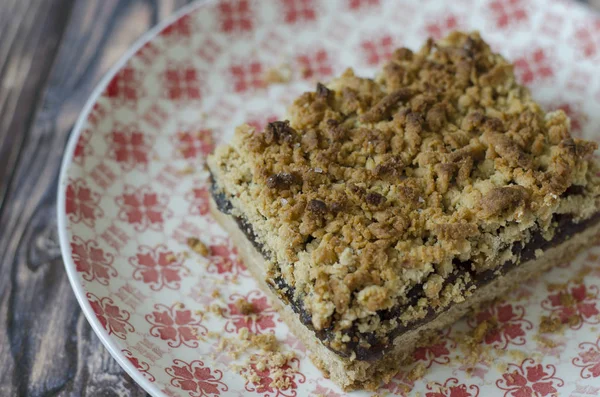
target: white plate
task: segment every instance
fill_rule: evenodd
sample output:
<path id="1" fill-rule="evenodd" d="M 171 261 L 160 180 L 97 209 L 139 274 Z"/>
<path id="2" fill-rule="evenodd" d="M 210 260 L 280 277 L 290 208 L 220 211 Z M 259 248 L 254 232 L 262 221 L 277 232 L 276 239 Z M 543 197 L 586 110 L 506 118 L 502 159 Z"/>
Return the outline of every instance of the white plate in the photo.
<path id="1" fill-rule="evenodd" d="M 516 72 L 545 106 L 563 108 L 572 116 L 575 134 L 598 140 L 600 129 L 600 19 L 571 1 L 527 0 L 458 0 L 453 2 L 374 0 L 231 0 L 196 4 L 186 8 L 168 23 L 148 33 L 109 74 L 86 105 L 68 145 L 63 162 L 59 188 L 58 212 L 61 247 L 70 281 L 86 316 L 109 351 L 136 381 L 154 396 L 205 396 L 228 395 L 303 396 L 313 392 L 331 396 L 344 395 L 311 364 L 304 349 L 279 318 L 237 258 L 235 248 L 207 212 L 207 176 L 202 162 L 216 143 L 229 139 L 236 125 L 249 121 L 259 127 L 282 115 L 293 97 L 351 65 L 360 74 L 371 75 L 396 46 L 418 47 L 428 35 L 439 37 L 454 29 L 478 29 L 494 47 L 516 63 Z M 490 357 L 483 357 L 470 369 L 460 362 L 461 350 L 456 347 L 460 333 L 476 327 L 478 319 L 456 323 L 435 346 L 418 349 L 414 357 L 429 369 L 422 380 L 409 381 L 407 368 L 381 390 L 398 394 L 421 391 L 430 397 L 507 395 L 518 396 L 559 394 L 577 396 L 597 393 L 600 386 L 599 291 L 598 248 L 592 249 L 568 267 L 559 267 L 537 281 L 521 287 L 483 316 L 495 315 L 501 327 L 484 342 L 493 347 Z M 295 352 L 297 359 L 289 361 L 291 387 L 282 390 L 270 387 L 269 371 L 258 371 L 261 381 L 256 386 L 231 369 L 232 359 L 217 350 L 217 339 L 206 336 L 209 330 L 232 338 L 242 326 L 256 333 L 274 332 L 286 350 Z M 549 336 L 557 345 L 550 349 L 537 339 L 541 315 L 578 316 L 579 320 L 559 335 Z M 265 72 L 287 63 L 293 76 L 287 84 L 264 84 Z M 567 280 L 585 266 L 591 269 L 583 284 L 571 283 L 561 291 L 548 292 L 547 282 Z M 208 260 L 190 251 L 186 244 L 187 237 L 198 237 L 212 248 Z M 240 314 L 232 302 L 245 296 L 259 312 L 249 317 Z M 578 303 L 573 307 L 562 307 L 558 293 L 574 295 Z M 224 308 L 223 318 L 207 312 L 206 306 L 216 303 Z"/>

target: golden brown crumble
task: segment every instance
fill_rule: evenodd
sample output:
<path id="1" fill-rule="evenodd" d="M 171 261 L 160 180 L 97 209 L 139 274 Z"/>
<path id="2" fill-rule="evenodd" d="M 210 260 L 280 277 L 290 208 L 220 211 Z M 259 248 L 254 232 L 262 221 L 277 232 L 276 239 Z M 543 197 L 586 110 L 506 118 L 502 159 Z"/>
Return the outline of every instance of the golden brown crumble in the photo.
<path id="1" fill-rule="evenodd" d="M 226 193 L 233 206 L 233 214 L 248 219 L 261 243 L 271 255 L 269 274 L 280 274 L 302 302 L 317 330 L 333 326 L 333 331 L 343 331 L 358 323 L 360 332 L 381 332 L 393 325 L 380 322 L 376 312 L 406 303 L 408 291 L 415 285 L 424 285 L 425 297 L 399 320 L 406 322 L 424 316 L 428 307 L 438 307 L 465 299 L 465 280 L 443 284 L 459 262 L 470 261 L 475 272 L 493 269 L 506 261 L 516 259 L 510 248 L 514 241 L 527 241 L 535 230 L 549 237 L 553 234 L 552 216 L 557 213 L 571 213 L 579 220 L 596 213 L 599 190 L 596 164 L 589 158 L 598 145 L 570 136 L 570 121 L 563 111 L 545 113 L 532 99 L 527 89 L 516 82 L 510 63 L 492 51 L 477 33 L 453 33 L 438 42 L 430 40 L 416 53 L 406 48 L 398 49 L 376 79 L 359 77 L 349 68 L 340 77 L 300 96 L 289 109 L 288 120 L 271 123 L 262 133 L 247 125 L 238 126 L 232 144 L 219 147 L 208 162 L 219 189 Z M 571 185 L 583 187 L 584 195 L 563 195 Z"/>

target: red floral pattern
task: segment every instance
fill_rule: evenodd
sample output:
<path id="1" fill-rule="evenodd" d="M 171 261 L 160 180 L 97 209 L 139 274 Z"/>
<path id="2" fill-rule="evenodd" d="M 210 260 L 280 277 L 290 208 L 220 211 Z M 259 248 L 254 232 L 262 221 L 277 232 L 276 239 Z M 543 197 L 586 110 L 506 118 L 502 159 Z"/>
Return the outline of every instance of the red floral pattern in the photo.
<path id="1" fill-rule="evenodd" d="M 73 161 L 81 166 L 83 166 L 86 158 L 90 156 L 94 153 L 92 145 L 90 143 L 90 138 L 91 130 L 85 128 L 82 132 L 77 141 L 73 154 Z"/>
<path id="2" fill-rule="evenodd" d="M 491 367 L 491 363 L 487 362 L 484 360 L 478 360 L 480 361 L 474 364 L 467 362 L 460 365 L 458 369 L 467 373 L 470 379 L 476 377 L 482 380 L 485 380 L 486 374 L 490 371 Z"/>
<path id="3" fill-rule="evenodd" d="M 111 80 L 106 89 L 106 96 L 111 99 L 116 100 L 121 104 L 135 104 L 139 99 L 141 95 L 141 79 L 140 72 L 130 66 L 126 66 L 119 71 Z"/>
<path id="4" fill-rule="evenodd" d="M 573 41 L 576 46 L 584 57 L 589 58 L 595 58 L 600 52 L 600 17 L 591 16 L 575 27 L 574 40 Z"/>
<path id="5" fill-rule="evenodd" d="M 370 7 L 377 6 L 380 4 L 380 0 L 347 0 L 349 8 L 353 10 L 357 10 L 362 8 L 365 7 Z"/>
<path id="6" fill-rule="evenodd" d="M 489 3 L 490 9 L 496 22 L 496 26 L 499 28 L 506 28 L 528 20 L 528 12 L 526 7 L 527 3 L 527 0 L 495 0 Z"/>
<path id="7" fill-rule="evenodd" d="M 412 391 L 415 386 L 415 379 L 411 376 L 409 371 L 400 370 L 389 382 L 382 386 L 382 390 L 386 390 L 395 395 L 399 396 L 406 397 L 410 396 Z"/>
<path id="8" fill-rule="evenodd" d="M 162 229 L 164 221 L 172 215 L 172 211 L 167 207 L 169 199 L 167 195 L 157 193 L 148 186 L 143 186 L 137 189 L 131 186 L 126 186 L 124 194 L 116 198 L 116 202 L 120 209 L 118 216 L 119 219 L 128 223 L 134 225 L 135 230 L 140 232 L 147 229 L 160 230 Z"/>
<path id="9" fill-rule="evenodd" d="M 207 269 L 208 273 L 216 273 L 223 276 L 227 280 L 237 276 L 247 276 L 247 270 L 245 264 L 237 257 L 237 249 L 228 238 L 215 237 L 209 245 L 210 256 L 208 257 L 209 265 Z"/>
<path id="10" fill-rule="evenodd" d="M 124 355 L 137 370 L 147 379 L 151 382 L 155 382 L 156 378 L 149 372 L 150 366 L 147 362 L 141 360 L 135 357 L 131 351 L 127 349 L 123 349 L 122 352 Z"/>
<path id="11" fill-rule="evenodd" d="M 230 68 L 230 72 L 232 77 L 234 92 L 244 92 L 248 90 L 264 87 L 263 70 L 261 63 L 254 61 L 253 62 L 243 63 L 232 65 Z"/>
<path id="12" fill-rule="evenodd" d="M 183 277 L 188 275 L 189 271 L 183 266 L 181 257 L 177 256 L 164 245 L 159 245 L 154 248 L 142 245 L 138 247 L 138 253 L 134 256 L 129 258 L 129 263 L 134 267 L 133 276 L 134 280 L 140 280 L 149 285 L 152 290 L 158 291 L 164 288 L 175 290 L 180 289 L 180 283 Z"/>
<path id="13" fill-rule="evenodd" d="M 192 191 L 187 193 L 185 197 L 188 202 L 190 202 L 190 209 L 189 211 L 191 215 L 198 215 L 203 216 L 209 214 L 209 207 L 210 193 L 208 187 L 204 186 L 201 187 L 193 188 Z"/>
<path id="14" fill-rule="evenodd" d="M 201 80 L 198 71 L 194 68 L 195 67 L 175 64 L 170 64 L 165 70 L 163 74 L 164 90 L 166 97 L 171 100 L 178 101 L 201 100 Z"/>
<path id="15" fill-rule="evenodd" d="M 172 366 L 166 368 L 165 372 L 172 377 L 170 383 L 174 386 L 188 392 L 191 397 L 202 397 L 219 396 L 221 393 L 229 390 L 227 385 L 222 381 L 223 375 L 222 371 L 218 370 L 212 370 L 205 365 L 203 361 L 197 360 L 191 361 L 189 364 L 182 360 L 175 359 Z"/>
<path id="16" fill-rule="evenodd" d="M 305 21 L 311 21 L 316 19 L 316 8 L 313 0 L 283 0 L 284 21 L 287 23 L 295 23 Z"/>
<path id="17" fill-rule="evenodd" d="M 96 127 L 100 121 L 100 120 L 104 119 L 107 115 L 107 110 L 108 110 L 106 106 L 100 102 L 96 102 L 93 106 L 88 117 L 88 121 L 91 127 Z M 82 134 L 87 134 L 91 133 L 91 130 L 86 129 L 82 131 Z"/>
<path id="18" fill-rule="evenodd" d="M 553 365 L 546 365 L 545 368 L 540 364 L 536 364 L 532 358 L 526 358 L 520 365 L 514 364 L 509 364 L 508 367 L 509 372 L 504 373 L 502 377 L 496 381 L 497 387 L 505 391 L 504 396 L 524 397 L 535 396 L 535 397 L 553 395 L 558 392 L 558 388 L 562 387 L 565 383 L 562 379 L 555 377 L 556 370 Z M 511 367 L 515 369 L 510 371 Z"/>
<path id="19" fill-rule="evenodd" d="M 108 297 L 100 298 L 91 293 L 87 293 L 86 296 L 94 312 L 100 323 L 109 335 L 114 335 L 120 339 L 126 340 L 127 334 L 135 331 L 134 326 L 129 322 L 130 316 L 129 312 L 118 307 L 111 298 Z"/>
<path id="20" fill-rule="evenodd" d="M 243 33 L 250 32 L 253 28 L 253 16 L 249 0 L 224 0 L 219 2 L 218 6 L 220 19 L 220 30 L 227 33 Z"/>
<path id="21" fill-rule="evenodd" d="M 362 42 L 361 47 L 364 54 L 364 58 L 368 64 L 374 66 L 382 63 L 390 58 L 395 48 L 394 41 L 391 35 L 384 35 L 381 37 Z"/>
<path id="22" fill-rule="evenodd" d="M 186 159 L 193 159 L 201 157 L 206 158 L 213 151 L 215 146 L 211 129 L 201 129 L 196 131 L 182 131 L 177 133 L 174 137 L 173 143 L 176 149 L 177 157 L 182 157 Z"/>
<path id="23" fill-rule="evenodd" d="M 170 39 L 179 40 L 182 38 L 187 38 L 191 36 L 193 32 L 193 20 L 191 15 L 184 15 L 176 21 L 165 28 L 161 33 L 162 36 Z"/>
<path id="24" fill-rule="evenodd" d="M 89 188 L 84 180 L 80 179 L 75 180 L 70 180 L 66 190 L 66 213 L 71 223 L 82 223 L 90 227 L 94 227 L 96 220 L 105 214 L 99 205 L 100 201 L 100 195 Z"/>
<path id="25" fill-rule="evenodd" d="M 530 321 L 525 319 L 525 308 L 520 305 L 513 305 L 509 303 L 502 303 L 493 305 L 478 313 L 475 317 L 468 320 L 468 325 L 474 328 L 483 322 L 487 322 L 493 326 L 486 334 L 484 340 L 485 344 L 491 344 L 494 348 L 501 349 L 506 349 L 509 344 L 516 345 L 524 345 L 526 342 L 525 336 L 527 331 L 533 329 L 533 325 Z"/>
<path id="26" fill-rule="evenodd" d="M 585 283 L 577 284 L 570 283 L 566 288 L 551 295 L 542 302 L 542 308 L 550 311 L 552 316 L 557 317 L 564 324 L 569 324 L 571 329 L 580 329 L 584 323 L 593 324 L 600 324 L 600 312 L 597 307 L 598 301 L 598 286 L 594 285 L 588 286 Z"/>
<path id="27" fill-rule="evenodd" d="M 565 23 L 564 16 L 562 13 L 549 10 L 542 16 L 543 24 L 539 30 L 545 35 L 555 40 L 559 39 L 559 38 L 562 33 L 562 25 Z"/>
<path id="28" fill-rule="evenodd" d="M 327 51 L 322 48 L 311 53 L 304 54 L 297 57 L 297 62 L 299 66 L 302 76 L 307 79 L 315 77 L 317 78 L 321 78 L 329 76 L 333 73 L 333 69 Z"/>
<path id="29" fill-rule="evenodd" d="M 241 328 L 246 328 L 251 332 L 255 334 L 260 334 L 273 329 L 276 326 L 275 311 L 268 302 L 267 297 L 257 290 L 254 290 L 245 295 L 235 293 L 230 296 L 226 311 L 223 315 L 227 320 L 224 330 L 229 333 L 238 333 Z M 236 303 L 240 298 L 251 304 L 253 309 L 251 314 L 243 314 L 237 306 Z"/>
<path id="30" fill-rule="evenodd" d="M 289 387 L 283 388 L 277 388 L 272 385 L 273 379 L 269 368 L 259 369 L 256 364 L 252 363 L 249 368 L 242 369 L 242 374 L 250 371 L 261 379 L 257 383 L 253 383 L 248 380 L 245 386 L 246 391 L 263 395 L 265 397 L 295 397 L 297 393 L 298 384 L 303 384 L 306 380 L 306 376 L 299 371 L 299 360 L 296 358 L 292 358 L 284 365 L 278 369 L 284 372 L 283 378 L 283 382 L 290 385 Z"/>
<path id="31" fill-rule="evenodd" d="M 71 243 L 72 258 L 76 266 L 76 270 L 82 274 L 83 279 L 90 282 L 95 280 L 104 285 L 108 285 L 109 279 L 118 276 L 117 270 L 112 266 L 115 257 L 110 253 L 104 251 L 95 240 L 84 240 L 77 236 L 73 236 Z"/>
<path id="32" fill-rule="evenodd" d="M 446 364 L 450 362 L 450 352 L 457 347 L 456 342 L 449 337 L 451 329 L 447 328 L 439 337 L 435 342 L 429 345 L 418 347 L 413 353 L 413 358 L 417 361 L 425 361 L 427 368 L 431 367 L 433 363 Z"/>
<path id="33" fill-rule="evenodd" d="M 217 58 L 223 51 L 223 48 L 217 43 L 216 43 L 214 39 L 207 35 L 208 37 L 200 46 L 197 53 L 200 58 L 203 59 L 209 63 L 213 63 Z"/>
<path id="34" fill-rule="evenodd" d="M 584 342 L 579 344 L 579 348 L 583 350 L 572 361 L 573 365 L 582 368 L 580 372 L 581 378 L 586 379 L 593 377 L 594 378 L 600 377 L 600 336 L 595 343 L 591 342 Z"/>
<path id="35" fill-rule="evenodd" d="M 519 58 L 514 61 L 515 72 L 523 84 L 528 85 L 537 82 L 545 80 L 554 76 L 554 71 L 552 65 L 556 63 L 549 58 L 545 50 L 540 48 L 538 48 L 524 56 Z"/>
<path id="36" fill-rule="evenodd" d="M 427 385 L 427 390 L 433 390 L 424 395 L 427 397 L 477 397 L 479 394 L 479 387 L 475 385 L 468 385 L 459 383 L 458 379 L 454 378 L 448 378 L 443 384 L 436 382 Z"/>
<path id="37" fill-rule="evenodd" d="M 107 137 L 110 146 L 109 153 L 109 157 L 119 163 L 123 171 L 128 171 L 137 168 L 142 170 L 146 170 L 149 162 L 149 156 L 152 150 L 148 135 L 141 132 L 134 126 L 118 126 Z"/>
<path id="38" fill-rule="evenodd" d="M 152 313 L 145 316 L 146 321 L 152 325 L 149 331 L 151 335 L 167 342 L 169 346 L 175 348 L 183 345 L 194 348 L 198 347 L 198 341 L 199 337 L 207 335 L 208 330 L 202 323 L 202 316 L 199 314 L 193 314 L 191 310 L 183 308 L 181 304 L 176 303 L 169 307 L 161 304 L 156 304 L 155 309 Z"/>

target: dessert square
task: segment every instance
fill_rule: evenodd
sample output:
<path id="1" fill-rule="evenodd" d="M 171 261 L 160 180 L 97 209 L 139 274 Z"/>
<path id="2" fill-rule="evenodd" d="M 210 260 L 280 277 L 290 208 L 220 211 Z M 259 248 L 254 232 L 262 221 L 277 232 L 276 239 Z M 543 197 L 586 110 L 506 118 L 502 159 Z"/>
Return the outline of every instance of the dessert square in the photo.
<path id="1" fill-rule="evenodd" d="M 279 308 L 283 319 L 312 353 L 313 362 L 344 389 L 373 388 L 394 374 L 425 334 L 447 326 L 481 303 L 494 299 L 530 277 L 568 259 L 593 242 L 600 229 L 598 164 L 592 156 L 597 144 L 571 136 L 569 119 L 562 110 L 546 113 L 516 81 L 511 64 L 490 49 L 477 33 L 455 32 L 437 42 L 429 39 L 417 53 L 401 47 L 374 79 L 356 76 L 350 68 L 327 84 L 318 83 L 315 91 L 302 94 L 289 109 L 287 120 L 270 123 L 263 132 L 246 125 L 239 126 L 231 143 L 218 147 L 208 161 L 212 179 L 212 207 L 214 215 L 231 236 L 250 271 Z"/>

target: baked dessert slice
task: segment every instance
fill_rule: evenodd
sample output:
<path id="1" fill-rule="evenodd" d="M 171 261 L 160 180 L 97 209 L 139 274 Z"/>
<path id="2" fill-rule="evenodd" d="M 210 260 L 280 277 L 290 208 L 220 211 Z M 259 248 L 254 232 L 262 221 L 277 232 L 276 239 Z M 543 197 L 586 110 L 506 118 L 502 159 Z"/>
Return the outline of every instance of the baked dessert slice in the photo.
<path id="1" fill-rule="evenodd" d="M 394 372 L 415 347 L 423 333 L 445 327 L 482 302 L 496 298 L 533 275 L 570 258 L 593 241 L 600 229 L 598 164 L 591 156 L 598 145 L 571 136 L 569 118 L 561 111 L 546 113 L 515 80 L 511 64 L 493 52 L 478 34 L 453 33 L 437 42 L 430 40 L 416 53 L 401 47 L 375 79 L 357 77 L 350 69 L 334 80 L 300 96 L 289 109 L 288 120 L 270 123 L 263 132 L 246 125 L 238 128 L 231 144 L 219 147 L 209 159 L 214 216 L 230 234 L 252 274 L 280 308 L 283 319 L 311 352 L 314 363 L 345 389 L 372 388 Z"/>

